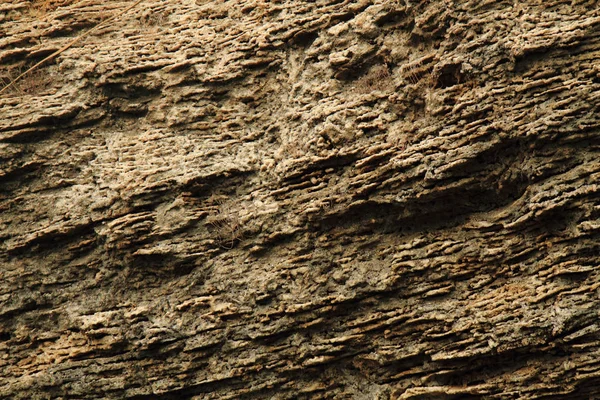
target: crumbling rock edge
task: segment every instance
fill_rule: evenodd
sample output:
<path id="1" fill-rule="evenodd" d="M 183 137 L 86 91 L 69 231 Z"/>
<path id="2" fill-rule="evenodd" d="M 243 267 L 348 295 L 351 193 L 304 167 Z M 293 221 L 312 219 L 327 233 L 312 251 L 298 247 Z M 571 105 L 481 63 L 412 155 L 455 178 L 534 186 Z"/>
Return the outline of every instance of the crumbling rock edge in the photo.
<path id="1" fill-rule="evenodd" d="M 432 398 L 591 398 L 599 395 L 598 259 L 600 238 L 599 163 L 600 13 L 595 2 L 428 1 L 213 2 L 148 0 L 23 79 L 0 96 L 0 398 L 133 398 L 335 398 L 423 399 Z M 5 85 L 23 70 L 133 2 L 68 1 L 24 2 L 13 0 L 0 5 L 0 77 Z"/>

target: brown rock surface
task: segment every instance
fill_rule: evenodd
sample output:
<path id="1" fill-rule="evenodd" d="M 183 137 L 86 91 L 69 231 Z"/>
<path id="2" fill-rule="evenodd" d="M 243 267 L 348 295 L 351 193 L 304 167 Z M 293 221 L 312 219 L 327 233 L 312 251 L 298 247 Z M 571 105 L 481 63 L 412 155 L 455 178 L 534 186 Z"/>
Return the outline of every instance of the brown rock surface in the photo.
<path id="1" fill-rule="evenodd" d="M 584 399 L 600 396 L 600 161 L 600 10 L 596 1 L 193 1 L 146 0 L 28 75 L 0 94 L 0 399 L 157 399 L 278 398 L 378 399 L 549 398 Z M 130 6 L 134 1 L 3 1 L 0 7 L 0 79 L 3 84 L 96 25 Z"/>

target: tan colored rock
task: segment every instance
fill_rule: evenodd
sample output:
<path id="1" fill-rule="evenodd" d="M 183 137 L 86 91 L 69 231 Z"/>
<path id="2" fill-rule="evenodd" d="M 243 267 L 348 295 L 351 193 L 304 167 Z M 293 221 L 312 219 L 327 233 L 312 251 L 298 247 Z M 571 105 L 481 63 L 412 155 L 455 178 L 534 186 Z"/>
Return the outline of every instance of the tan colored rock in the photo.
<path id="1" fill-rule="evenodd" d="M 336 1 L 308 2 L 144 0 L 18 81 L 0 96 L 0 397 L 13 399 L 286 398 L 426 399 L 449 398 L 596 398 L 600 393 L 599 339 L 600 140 L 600 12 L 595 1 L 510 2 L 502 1 Z M 0 7 L 0 88 L 89 29 L 127 9 L 134 1 L 6 1 Z"/>

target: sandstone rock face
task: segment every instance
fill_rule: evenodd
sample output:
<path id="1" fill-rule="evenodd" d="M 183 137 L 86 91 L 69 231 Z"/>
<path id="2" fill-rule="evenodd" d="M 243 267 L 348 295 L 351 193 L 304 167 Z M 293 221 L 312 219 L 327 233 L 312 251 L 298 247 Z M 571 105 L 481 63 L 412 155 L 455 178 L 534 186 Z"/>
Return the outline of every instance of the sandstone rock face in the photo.
<path id="1" fill-rule="evenodd" d="M 0 98 L 0 398 L 13 399 L 268 399 L 325 398 L 329 399 L 590 398 L 600 395 L 600 161 L 600 10 L 596 1 L 264 1 L 144 0 L 8 87 Z M 3 1 L 0 8 L 0 89 L 31 66 L 132 5 L 133 1 Z"/>

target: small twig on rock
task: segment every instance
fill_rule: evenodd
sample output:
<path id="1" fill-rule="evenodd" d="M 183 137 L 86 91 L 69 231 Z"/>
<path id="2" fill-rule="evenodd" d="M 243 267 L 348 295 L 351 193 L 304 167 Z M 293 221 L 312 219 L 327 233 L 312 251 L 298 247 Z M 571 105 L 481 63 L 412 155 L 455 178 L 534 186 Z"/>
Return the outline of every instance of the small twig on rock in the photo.
<path id="1" fill-rule="evenodd" d="M 39 67 L 48 61 L 53 59 L 83 39 L 99 29 L 108 23 L 116 19 L 132 9 L 144 0 L 137 0 L 137 1 L 122 11 L 107 19 L 99 23 L 95 26 L 86 32 L 76 38 L 58 50 L 37 63 L 14 79 L 7 85 L 4 88 L 0 89 L 0 95 L 9 88 L 13 86 L 21 79 L 25 76 Z"/>

